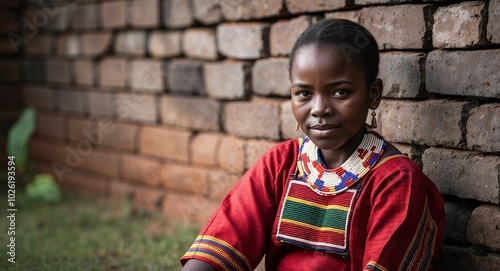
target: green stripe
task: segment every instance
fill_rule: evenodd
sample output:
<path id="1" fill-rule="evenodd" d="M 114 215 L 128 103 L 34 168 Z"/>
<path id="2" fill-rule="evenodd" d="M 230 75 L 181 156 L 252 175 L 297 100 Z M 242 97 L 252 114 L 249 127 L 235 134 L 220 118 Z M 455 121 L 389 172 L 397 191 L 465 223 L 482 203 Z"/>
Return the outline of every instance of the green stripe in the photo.
<path id="1" fill-rule="evenodd" d="M 283 213 L 283 218 L 301 222 L 309 224 L 314 226 L 321 227 L 335 228 L 336 229 L 345 230 L 346 224 L 347 215 L 347 211 L 334 209 L 324 209 L 302 203 L 291 201 L 286 201 L 285 206 Z"/>

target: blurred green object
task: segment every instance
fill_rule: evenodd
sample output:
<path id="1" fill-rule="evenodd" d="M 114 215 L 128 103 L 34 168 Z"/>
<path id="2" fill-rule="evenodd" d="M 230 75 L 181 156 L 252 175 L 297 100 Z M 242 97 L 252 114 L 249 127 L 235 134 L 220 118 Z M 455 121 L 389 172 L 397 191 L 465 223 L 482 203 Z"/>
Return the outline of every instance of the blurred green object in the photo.
<path id="1" fill-rule="evenodd" d="M 32 181 L 26 187 L 26 194 L 28 198 L 38 201 L 47 202 L 55 202 L 59 201 L 61 197 L 61 193 L 59 188 L 54 178 L 51 174 L 46 173 L 42 173 L 34 176 Z"/>
<path id="2" fill-rule="evenodd" d="M 35 130 L 36 121 L 35 120 L 35 111 L 32 107 L 28 107 L 24 109 L 19 118 L 12 126 L 8 131 L 7 144 L 7 154 L 10 156 L 15 156 L 16 170 L 21 173 L 25 173 L 28 169 L 29 165 L 29 150 L 28 152 L 29 141 Z"/>

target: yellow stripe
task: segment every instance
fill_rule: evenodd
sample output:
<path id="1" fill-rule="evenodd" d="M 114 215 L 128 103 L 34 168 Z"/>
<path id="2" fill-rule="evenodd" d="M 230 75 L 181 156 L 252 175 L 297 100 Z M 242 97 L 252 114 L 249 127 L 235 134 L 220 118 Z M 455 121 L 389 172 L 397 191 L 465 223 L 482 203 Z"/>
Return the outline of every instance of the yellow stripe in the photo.
<path id="1" fill-rule="evenodd" d="M 217 258 L 207 253 L 200 251 L 196 251 L 194 252 L 189 252 L 185 253 L 184 257 L 191 257 L 195 258 L 195 256 L 197 256 L 209 259 L 215 262 L 226 271 L 231 271 L 231 269 L 230 269 Z"/>
<path id="2" fill-rule="evenodd" d="M 284 222 L 288 223 L 305 227 L 320 231 L 334 232 L 335 233 L 344 234 L 345 232 L 345 230 L 338 229 L 326 227 L 319 227 L 305 223 L 293 220 L 282 218 L 281 221 Z"/>
<path id="3" fill-rule="evenodd" d="M 313 206 L 323 209 L 332 209 L 345 211 L 349 211 L 349 207 L 347 207 L 339 205 L 326 205 L 320 204 L 302 199 L 301 199 L 294 197 L 289 196 L 287 199 L 288 200 Z"/>
<path id="4" fill-rule="evenodd" d="M 199 235 L 196 241 L 205 239 L 217 242 L 222 244 L 226 246 L 239 256 L 244 261 L 247 266 L 247 267 L 250 271 L 252 269 L 250 264 L 246 256 L 239 251 L 230 244 L 222 240 L 211 236 Z"/>
<path id="5" fill-rule="evenodd" d="M 223 250 L 219 248 L 216 248 L 212 246 L 209 244 L 197 244 L 197 247 L 200 248 L 204 248 L 208 250 L 212 251 L 216 254 L 223 258 L 231 264 L 231 266 L 238 268 L 238 270 L 242 270 L 242 268 L 238 262 L 236 262 L 232 256 Z"/>
<path id="6" fill-rule="evenodd" d="M 374 261 L 369 261 L 367 265 L 367 266 L 370 265 L 375 267 L 381 270 L 386 271 L 387 271 L 387 269 L 381 265 Z"/>

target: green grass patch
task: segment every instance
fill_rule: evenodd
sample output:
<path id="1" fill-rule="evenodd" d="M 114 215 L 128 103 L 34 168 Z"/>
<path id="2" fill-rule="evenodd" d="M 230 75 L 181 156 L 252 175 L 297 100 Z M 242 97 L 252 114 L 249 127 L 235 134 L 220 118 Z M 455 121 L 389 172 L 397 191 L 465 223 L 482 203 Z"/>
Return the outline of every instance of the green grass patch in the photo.
<path id="1" fill-rule="evenodd" d="M 192 226 L 188 227 L 167 219 L 164 215 L 134 207 L 130 201 L 122 200 L 109 200 L 81 195 L 65 194 L 62 201 L 55 204 L 38 203 L 27 200 L 23 195 L 18 194 L 16 200 L 17 207 L 15 236 L 16 252 L 15 264 L 8 262 L 8 247 L 9 241 L 7 211 L 7 199 L 2 192 L 0 215 L 0 237 L 1 249 L 0 270 L 8 271 L 13 270 L 103 270 L 107 271 L 122 270 L 180 270 L 179 257 L 187 250 L 198 234 L 199 227 Z"/>

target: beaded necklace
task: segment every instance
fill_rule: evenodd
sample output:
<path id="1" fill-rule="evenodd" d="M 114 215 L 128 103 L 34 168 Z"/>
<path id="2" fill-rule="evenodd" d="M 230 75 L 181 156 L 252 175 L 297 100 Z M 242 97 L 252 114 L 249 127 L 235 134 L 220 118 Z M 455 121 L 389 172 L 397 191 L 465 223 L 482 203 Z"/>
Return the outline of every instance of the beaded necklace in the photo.
<path id="1" fill-rule="evenodd" d="M 367 130 L 364 135 L 363 139 L 359 146 L 343 164 L 334 169 L 327 168 L 321 159 L 320 150 L 308 137 L 305 137 L 300 147 L 298 157 L 297 166 L 301 176 L 309 185 L 316 192 L 323 195 L 335 195 L 344 191 L 353 185 L 367 173 L 378 161 L 386 147 L 386 141 L 379 134 L 372 130 Z"/>

